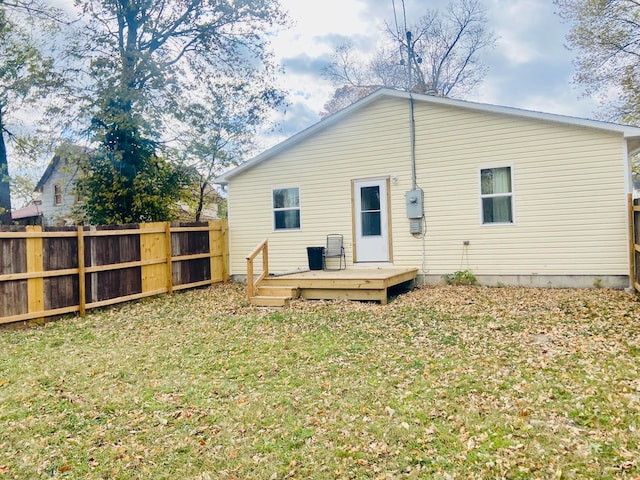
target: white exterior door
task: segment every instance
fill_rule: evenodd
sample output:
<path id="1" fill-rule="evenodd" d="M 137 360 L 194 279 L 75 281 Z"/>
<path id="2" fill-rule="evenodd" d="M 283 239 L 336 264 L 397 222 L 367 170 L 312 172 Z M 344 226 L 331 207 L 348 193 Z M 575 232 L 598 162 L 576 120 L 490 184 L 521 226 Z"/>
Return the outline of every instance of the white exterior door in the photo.
<path id="1" fill-rule="evenodd" d="M 373 179 L 353 181 L 354 208 L 355 254 L 355 262 L 390 262 L 389 230 L 387 179 Z"/>

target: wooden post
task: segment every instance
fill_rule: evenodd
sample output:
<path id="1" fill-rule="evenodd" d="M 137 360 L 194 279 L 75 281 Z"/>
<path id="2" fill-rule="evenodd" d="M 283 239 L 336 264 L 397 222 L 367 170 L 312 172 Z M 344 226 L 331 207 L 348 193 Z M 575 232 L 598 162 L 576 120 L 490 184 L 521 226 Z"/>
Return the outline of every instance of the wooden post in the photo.
<path id="1" fill-rule="evenodd" d="M 28 303 L 28 312 L 44 312 L 44 289 L 43 264 L 43 240 L 42 236 L 30 236 L 26 238 L 27 273 L 40 273 L 42 276 L 35 278 L 29 278 L 27 281 Z M 42 233 L 42 226 L 27 226 L 26 231 L 30 233 Z M 41 318 L 33 319 L 39 321 L 44 320 Z"/>
<path id="2" fill-rule="evenodd" d="M 77 237 L 78 272 L 79 290 L 79 313 L 81 317 L 84 317 L 86 313 L 86 288 L 85 265 L 85 253 L 84 230 L 84 226 L 78 226 L 77 231 L 78 236 Z"/>
<path id="3" fill-rule="evenodd" d="M 269 272 L 268 257 L 268 243 L 266 242 L 265 241 L 264 246 L 262 253 L 262 267 L 263 272 L 262 274 L 262 278 L 268 277 Z"/>
<path id="4" fill-rule="evenodd" d="M 166 283 L 167 291 L 170 295 L 173 291 L 172 274 L 172 248 L 171 231 L 171 227 L 170 222 L 165 222 L 165 233 L 166 267 Z"/>
<path id="5" fill-rule="evenodd" d="M 253 280 L 254 273 L 253 272 L 253 259 L 248 258 L 247 261 L 247 296 L 250 300 L 254 295 L 252 294 L 254 293 Z"/>
<path id="6" fill-rule="evenodd" d="M 221 237 L 222 259 L 222 276 L 224 282 L 229 281 L 230 277 L 229 254 L 228 224 L 228 220 L 224 219 L 221 222 Z"/>
<path id="7" fill-rule="evenodd" d="M 268 240 L 266 239 L 258 245 L 246 258 L 247 262 L 247 293 L 249 300 L 253 297 L 256 290 L 256 286 L 268 275 Z M 254 260 L 261 252 L 263 256 L 263 272 L 254 283 Z"/>
<path id="8" fill-rule="evenodd" d="M 167 257 L 165 250 L 167 248 L 165 240 L 165 222 L 140 223 L 140 260 L 143 262 L 154 262 L 150 264 L 143 264 L 141 268 L 142 282 L 142 293 L 164 290 L 167 288 L 167 270 L 164 264 Z M 156 230 L 147 234 L 145 230 Z M 154 263 L 160 259 L 163 263 Z"/>
<path id="9" fill-rule="evenodd" d="M 221 234 L 215 229 L 216 225 L 216 221 L 209 220 L 208 223 L 209 247 L 210 273 L 210 280 L 212 284 L 222 277 L 221 255 L 220 240 Z"/>

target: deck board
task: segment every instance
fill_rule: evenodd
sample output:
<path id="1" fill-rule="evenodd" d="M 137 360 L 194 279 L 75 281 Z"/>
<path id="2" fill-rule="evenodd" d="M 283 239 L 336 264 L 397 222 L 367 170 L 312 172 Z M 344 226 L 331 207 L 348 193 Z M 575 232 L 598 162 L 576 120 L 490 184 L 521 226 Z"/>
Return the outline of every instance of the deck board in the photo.
<path id="1" fill-rule="evenodd" d="M 264 280 L 264 285 L 275 286 L 289 286 L 299 288 L 301 297 L 309 299 L 331 299 L 372 300 L 379 301 L 383 304 L 387 304 L 388 288 L 416 279 L 418 269 L 414 268 L 382 267 L 380 268 L 350 268 L 339 271 L 333 271 L 315 270 L 270 277 Z"/>

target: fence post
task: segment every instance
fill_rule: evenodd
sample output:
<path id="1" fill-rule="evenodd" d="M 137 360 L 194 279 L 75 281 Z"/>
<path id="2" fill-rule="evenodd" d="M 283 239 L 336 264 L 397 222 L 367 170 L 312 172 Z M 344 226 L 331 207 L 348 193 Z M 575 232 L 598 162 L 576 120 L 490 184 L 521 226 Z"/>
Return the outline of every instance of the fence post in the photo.
<path id="1" fill-rule="evenodd" d="M 85 253 L 84 230 L 84 226 L 77 226 L 77 233 L 78 234 L 77 241 L 78 244 L 77 248 L 78 262 L 79 308 L 79 313 L 81 317 L 84 317 L 86 313 L 86 287 L 85 264 Z"/>
<path id="2" fill-rule="evenodd" d="M 221 246 L 221 234 L 215 228 L 216 221 L 209 220 L 208 223 L 210 271 L 210 280 L 212 284 L 223 276 L 223 268 L 221 264 L 222 255 Z"/>
<path id="3" fill-rule="evenodd" d="M 230 259 L 229 252 L 228 224 L 228 219 L 221 219 L 221 236 L 222 258 L 222 277 L 224 282 L 229 281 L 230 275 L 230 267 L 229 263 Z"/>
<path id="4" fill-rule="evenodd" d="M 173 291 L 172 274 L 172 249 L 171 230 L 171 226 L 170 222 L 165 222 L 165 232 L 166 268 L 166 281 L 167 291 L 170 295 Z"/>
<path id="5" fill-rule="evenodd" d="M 44 312 L 44 287 L 43 266 L 43 240 L 42 236 L 37 235 L 26 237 L 27 273 L 41 273 L 40 277 L 34 278 L 27 279 L 28 304 L 28 312 Z M 25 230 L 29 233 L 42 233 L 42 226 L 27 226 Z M 40 321 L 44 318 L 38 318 L 34 321 Z"/>

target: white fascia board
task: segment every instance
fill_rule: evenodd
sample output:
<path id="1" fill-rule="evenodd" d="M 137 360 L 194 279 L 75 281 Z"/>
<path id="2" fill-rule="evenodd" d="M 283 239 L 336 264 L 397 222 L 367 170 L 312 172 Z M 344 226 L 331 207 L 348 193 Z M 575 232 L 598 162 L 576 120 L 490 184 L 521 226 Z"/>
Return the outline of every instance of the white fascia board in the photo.
<path id="1" fill-rule="evenodd" d="M 624 138 L 640 137 L 640 127 L 633 126 L 569 116 L 522 109 L 514 107 L 508 107 L 474 102 L 422 94 L 411 94 L 415 100 L 435 104 L 453 106 L 466 109 L 498 114 L 520 117 L 530 119 L 596 129 L 619 133 L 623 134 Z M 404 92 L 391 90 L 387 95 L 405 98 L 410 98 L 409 92 Z"/>

